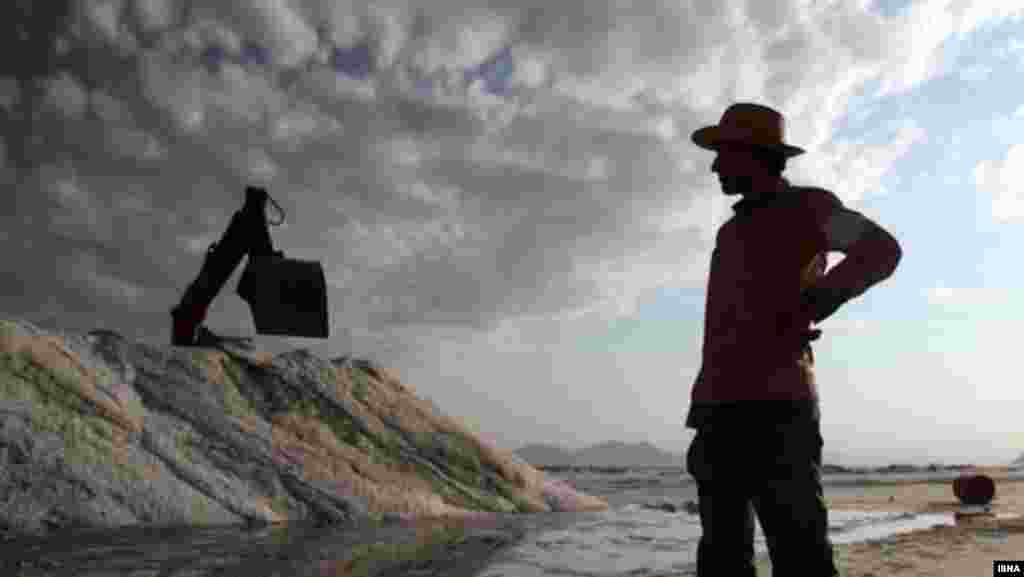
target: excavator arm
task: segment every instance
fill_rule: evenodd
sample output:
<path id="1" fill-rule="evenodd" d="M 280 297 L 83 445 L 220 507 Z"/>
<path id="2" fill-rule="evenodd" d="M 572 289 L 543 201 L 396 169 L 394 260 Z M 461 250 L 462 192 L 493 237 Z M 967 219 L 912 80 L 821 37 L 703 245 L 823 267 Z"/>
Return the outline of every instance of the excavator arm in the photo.
<path id="1" fill-rule="evenodd" d="M 246 188 L 246 197 L 243 207 L 234 213 L 227 229 L 220 239 L 208 248 L 198 277 L 188 286 L 179 304 L 172 309 L 172 346 L 203 346 L 208 344 L 203 337 L 211 333 L 200 331 L 210 305 L 245 256 L 252 257 L 278 255 L 282 254 L 274 250 L 267 226 L 265 209 L 269 196 L 265 189 L 251 186 Z"/>

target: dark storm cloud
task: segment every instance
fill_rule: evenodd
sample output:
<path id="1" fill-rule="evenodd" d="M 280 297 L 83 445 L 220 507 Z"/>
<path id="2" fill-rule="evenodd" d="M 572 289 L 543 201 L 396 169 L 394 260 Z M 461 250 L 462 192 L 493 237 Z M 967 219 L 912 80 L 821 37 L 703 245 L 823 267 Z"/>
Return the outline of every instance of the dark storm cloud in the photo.
<path id="1" fill-rule="evenodd" d="M 353 2 L 263 0 L 241 3 L 190 3 L 167 0 L 82 1 L 72 12 L 64 64 L 48 73 L 38 126 L 37 171 L 17 189 L 14 212 L 1 218 L 13 243 L 29 243 L 26 277 L 36 286 L 67 286 L 48 295 L 8 294 L 16 309 L 35 311 L 58 294 L 70 313 L 92 307 L 95 317 L 164 339 L 165 323 L 138 311 L 168 309 L 200 267 L 203 250 L 223 232 L 248 183 L 264 183 L 289 214 L 288 227 L 271 231 L 285 253 L 323 261 L 330 280 L 335 350 L 401 347 L 403 333 L 444 326 L 486 331 L 518 317 L 557 317 L 602 305 L 618 311 L 641 293 L 666 283 L 696 282 L 714 229 L 707 172 L 710 155 L 688 146 L 688 131 L 715 119 L 730 98 L 764 96 L 791 113 L 794 138 L 809 146 L 825 143 L 850 94 L 864 80 L 901 67 L 881 60 L 882 49 L 900 29 L 854 7 L 815 8 L 806 19 L 794 21 L 796 3 L 568 1 L 564 2 Z M 906 149 L 906 137 L 892 153 L 862 145 L 821 151 L 834 164 L 863 155 L 882 165 Z M 842 185 L 848 172 L 810 168 Z M 70 291 L 92 292 L 95 300 L 68 297 Z M 42 263 L 79 263 L 67 272 Z"/>

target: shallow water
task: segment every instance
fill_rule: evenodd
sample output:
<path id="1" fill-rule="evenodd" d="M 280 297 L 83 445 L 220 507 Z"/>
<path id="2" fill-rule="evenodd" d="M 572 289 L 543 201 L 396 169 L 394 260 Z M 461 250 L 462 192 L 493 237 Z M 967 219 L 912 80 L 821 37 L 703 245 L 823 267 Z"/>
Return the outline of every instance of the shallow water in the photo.
<path id="1" fill-rule="evenodd" d="M 417 543 L 425 530 L 440 528 L 440 523 L 417 521 L 408 523 L 354 528 L 335 528 L 301 524 L 252 528 L 237 525 L 206 527 L 126 528 L 111 530 L 66 530 L 46 538 L 19 538 L 0 541 L 0 576 L 47 577 L 114 577 L 195 577 L 243 575 L 247 577 L 324 577 L 340 575 L 337 562 L 345 559 L 353 547 L 361 545 Z M 498 515 L 462 524 L 470 535 L 486 543 L 494 543 L 499 548 L 522 539 L 525 534 L 536 534 L 572 526 L 576 514 L 545 514 L 541 515 Z M 435 563 L 433 567 L 424 567 L 424 576 L 447 576 L 451 572 Z M 472 557 L 456 564 L 456 573 L 470 575 L 464 571 L 480 565 Z M 482 554 L 480 550 L 470 552 L 470 557 Z M 495 549 L 489 545 L 481 549 Z"/>
<path id="2" fill-rule="evenodd" d="M 696 550 L 701 531 L 698 517 L 685 512 L 669 513 L 630 505 L 606 512 L 585 514 L 571 527 L 532 534 L 522 543 L 505 552 L 483 573 L 483 577 L 620 577 L 665 573 L 689 573 L 695 570 Z M 869 540 L 940 525 L 955 525 L 953 514 L 914 515 L 895 513 L 875 513 L 833 510 L 829 516 L 831 539 L 836 544 Z M 755 551 L 763 556 L 767 551 L 763 531 L 757 522 L 755 532 Z"/>
<path id="3" fill-rule="evenodd" d="M 671 503 L 678 506 L 697 499 L 696 485 L 691 477 L 678 469 L 644 469 L 619 473 L 567 472 L 559 475 L 585 492 L 606 497 L 612 508 L 606 512 L 581 514 L 570 527 L 530 534 L 526 540 L 507 551 L 483 573 L 482 577 L 622 577 L 652 574 L 689 574 L 695 571 L 696 550 L 701 531 L 698 516 L 682 511 L 673 513 L 647 508 L 644 504 Z M 875 539 L 940 525 L 955 525 L 953 514 L 913 514 L 831 510 L 829 514 L 830 538 L 837 544 Z M 839 497 L 862 493 L 864 488 L 851 483 L 849 475 L 843 477 L 825 476 L 824 490 L 827 497 Z M 755 526 L 755 551 L 761 556 L 768 552 L 759 521 Z M 859 477 L 860 482 L 892 477 L 872 475 Z"/>
<path id="4" fill-rule="evenodd" d="M 67 531 L 49 538 L 0 541 L 0 575 L 102 577 L 123 575 L 133 577 L 201 577 L 221 575 L 244 575 L 250 577 L 303 575 L 309 577 L 334 574 L 323 570 L 325 561 L 341 558 L 354 544 L 415 542 L 416 525 L 350 529 L 327 528 L 296 524 L 287 526 L 253 529 L 237 526 L 198 528 L 192 527 Z M 512 538 L 526 537 L 502 552 L 481 575 L 488 577 L 615 577 L 658 572 L 682 574 L 692 571 L 700 530 L 698 517 L 685 512 L 671 513 L 646 508 L 641 505 L 668 501 L 678 505 L 697 498 L 694 481 L 680 471 L 653 469 L 614 474 L 553 475 L 567 479 L 582 490 L 607 498 L 613 508 L 606 512 L 495 516 L 493 521 L 482 523 L 481 528 Z M 902 532 L 955 523 L 951 514 L 909 515 L 847 511 L 830 511 L 832 542 L 843 543 L 879 538 Z M 826 477 L 825 495 L 834 496 L 864 492 L 844 479 L 836 484 Z M 757 527 L 757 551 L 766 552 L 762 533 Z"/>
<path id="5" fill-rule="evenodd" d="M 108 530 L 68 530 L 44 539 L 23 538 L 0 544 L 0 567 L 5 575 L 80 575 L 93 577 L 121 575 L 138 576 L 166 575 L 175 577 L 245 573 L 248 565 L 259 564 L 262 575 L 282 562 L 302 555 L 298 549 L 330 537 L 342 544 L 346 541 L 346 534 L 304 525 L 250 530 L 242 526 L 139 528 Z"/>
<path id="6" fill-rule="evenodd" d="M 335 574 L 324 569 L 326 561 L 343 558 L 352 545 L 383 542 L 414 542 L 415 525 L 356 530 L 329 529 L 304 524 L 254 530 L 236 526 L 202 528 L 126 529 L 111 531 L 70 531 L 45 539 L 22 539 L 0 544 L 0 575 L 110 577 L 124 575 L 134 577 L 201 577 L 222 575 L 275 576 Z M 500 554 L 480 575 L 488 577 L 547 577 L 551 576 L 608 577 L 660 572 L 691 572 L 700 531 L 698 517 L 684 513 L 667 513 L 629 506 L 604 512 L 505 516 L 487 528 L 508 536 L 525 533 L 526 537 Z M 833 540 L 838 543 L 863 540 L 952 522 L 952 515 L 904 516 L 875 513 L 832 512 Z M 757 526 L 757 553 L 766 552 L 762 531 Z"/>

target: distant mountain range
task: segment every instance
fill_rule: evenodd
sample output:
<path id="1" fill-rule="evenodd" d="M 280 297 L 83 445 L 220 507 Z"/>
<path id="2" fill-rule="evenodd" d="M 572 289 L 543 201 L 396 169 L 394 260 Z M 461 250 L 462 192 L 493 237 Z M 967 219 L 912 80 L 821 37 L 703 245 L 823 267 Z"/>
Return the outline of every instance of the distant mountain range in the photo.
<path id="1" fill-rule="evenodd" d="M 685 466 L 685 448 L 676 453 L 662 449 L 649 443 L 630 443 L 609 441 L 573 451 L 560 446 L 548 444 L 528 444 L 515 451 L 516 455 L 535 467 L 631 467 L 654 466 Z M 893 465 L 894 459 L 881 457 L 873 458 L 862 457 L 857 458 L 841 453 L 826 451 L 823 455 L 823 463 L 831 469 L 869 470 L 899 468 L 927 468 L 930 464 L 914 462 L 910 464 L 904 464 L 900 461 Z M 1007 465 L 1011 467 L 1024 467 L 1024 453 Z M 963 467 L 964 465 L 938 464 L 930 467 Z"/>
<path id="2" fill-rule="evenodd" d="M 667 452 L 649 443 L 629 443 L 610 441 L 572 451 L 558 446 L 542 444 L 529 444 L 515 451 L 518 456 L 533 466 L 580 466 L 613 467 L 668 466 L 683 466 L 683 455 Z"/>
<path id="3" fill-rule="evenodd" d="M 574 464 L 574 456 L 573 452 L 558 446 L 541 444 L 528 444 L 515 451 L 515 454 L 531 465 L 536 466 L 569 466 Z"/>

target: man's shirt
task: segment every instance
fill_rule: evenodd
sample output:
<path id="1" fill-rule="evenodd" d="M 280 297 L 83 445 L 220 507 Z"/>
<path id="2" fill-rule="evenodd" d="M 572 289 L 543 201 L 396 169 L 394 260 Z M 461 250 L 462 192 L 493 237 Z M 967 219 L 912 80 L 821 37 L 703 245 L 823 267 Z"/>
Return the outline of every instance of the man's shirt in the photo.
<path id="1" fill-rule="evenodd" d="M 783 414 L 805 414 L 817 419 L 817 396 L 812 353 L 807 340 L 801 337 L 811 326 L 792 327 L 789 316 L 800 308 L 801 291 L 813 286 L 825 273 L 828 251 L 847 251 L 863 234 L 878 226 L 856 211 L 848 210 L 834 194 L 822 188 L 792 186 L 786 180 L 785 191 L 757 199 L 744 199 L 732 205 L 736 214 L 720 227 L 712 255 L 707 294 L 701 368 L 691 390 L 691 408 L 686 424 L 692 428 L 708 421 L 712 412 L 720 413 L 738 404 L 755 411 L 768 407 L 778 407 Z M 878 276 L 865 269 L 864 279 Z M 868 258 L 865 267 L 873 266 Z"/>

